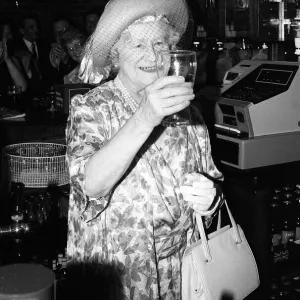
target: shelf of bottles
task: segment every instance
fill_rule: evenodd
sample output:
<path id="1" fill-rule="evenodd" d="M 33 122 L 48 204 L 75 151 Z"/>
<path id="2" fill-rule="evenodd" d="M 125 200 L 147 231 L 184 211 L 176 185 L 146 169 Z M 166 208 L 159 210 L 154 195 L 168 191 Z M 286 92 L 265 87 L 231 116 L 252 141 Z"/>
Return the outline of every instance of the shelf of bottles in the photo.
<path id="1" fill-rule="evenodd" d="M 300 184 L 286 184 L 276 187 L 272 192 L 272 197 L 270 205 L 270 240 L 271 266 L 270 270 L 271 274 L 270 291 L 269 299 L 300 299 Z"/>
<path id="2" fill-rule="evenodd" d="M 213 84 L 222 85 L 224 77 L 227 71 L 243 60 L 275 60 L 275 57 L 272 58 L 273 49 L 271 45 L 265 41 L 246 37 L 237 36 L 234 24 L 227 24 L 225 27 L 225 36 L 221 37 L 214 37 L 208 36 L 203 25 L 198 25 L 196 29 L 192 48 L 197 54 L 197 74 L 195 84 L 197 88 L 197 85 Z M 276 58 L 279 58 L 278 49 Z"/>

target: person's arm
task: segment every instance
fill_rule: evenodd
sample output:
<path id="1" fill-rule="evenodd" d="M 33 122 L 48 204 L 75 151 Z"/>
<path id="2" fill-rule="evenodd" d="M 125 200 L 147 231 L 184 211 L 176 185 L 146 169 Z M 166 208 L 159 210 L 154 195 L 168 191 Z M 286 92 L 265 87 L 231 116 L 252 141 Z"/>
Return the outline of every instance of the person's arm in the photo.
<path id="1" fill-rule="evenodd" d="M 84 165 L 84 193 L 88 196 L 94 198 L 98 198 L 107 196 L 128 169 L 138 151 L 145 142 L 154 128 L 160 123 L 164 116 L 172 114 L 185 108 L 194 97 L 192 89 L 186 86 L 174 86 L 174 82 L 182 85 L 184 78 L 168 76 L 158 80 L 147 88 L 144 99 L 136 112 L 126 123 L 110 140 L 100 141 L 101 145 L 97 151 L 91 150 L 95 152 L 90 156 L 91 147 L 100 137 L 89 133 L 97 131 L 103 131 L 103 128 L 97 127 L 97 122 L 88 117 L 86 123 L 85 119 L 91 112 L 85 111 L 81 107 L 79 116 L 74 107 L 71 113 L 71 122 L 70 126 L 77 137 L 77 142 L 71 146 L 75 150 L 77 156 L 72 158 L 73 162 L 89 154 Z M 101 115 L 101 118 L 109 117 L 109 113 Z M 72 133 L 67 139 L 73 143 Z M 173 87 L 165 87 L 173 83 Z M 103 112 L 102 107 L 98 110 Z M 83 100 L 78 98 L 79 102 Z"/>
<path id="2" fill-rule="evenodd" d="M 155 126 L 159 125 L 164 117 L 185 108 L 194 97 L 193 91 L 191 87 L 185 86 L 175 87 L 174 83 L 178 85 L 183 83 L 184 79 L 179 77 L 173 77 L 167 76 L 156 81 L 146 89 L 145 97 L 137 111 L 119 131 L 116 135 L 89 159 L 86 166 L 86 189 L 87 195 L 94 197 L 107 196 L 129 167 L 138 151 L 145 142 L 153 130 Z M 173 82 L 173 87 L 166 87 L 172 84 Z"/>
<path id="3" fill-rule="evenodd" d="M 5 61 L 7 68 L 14 83 L 14 85 L 23 87 L 22 88 L 22 91 L 25 91 L 27 88 L 27 82 L 24 75 L 22 73 L 17 67 L 13 61 L 9 58 L 8 57 Z"/>
<path id="4" fill-rule="evenodd" d="M 27 88 L 27 82 L 25 77 L 22 73 L 21 71 L 14 62 L 8 55 L 6 41 L 7 40 L 3 39 L 2 44 L 3 58 L 8 70 L 11 77 L 14 83 L 14 85 L 23 87 L 22 88 L 22 91 L 25 91 Z"/>
<path id="5" fill-rule="evenodd" d="M 111 140 L 107 143 L 88 160 L 86 167 L 86 183 L 85 187 L 88 195 L 94 197 L 104 196 L 108 195 L 111 190 L 124 174 L 129 167 L 135 156 L 138 151 L 150 135 L 154 127 L 146 126 L 135 114 L 128 121 Z"/>

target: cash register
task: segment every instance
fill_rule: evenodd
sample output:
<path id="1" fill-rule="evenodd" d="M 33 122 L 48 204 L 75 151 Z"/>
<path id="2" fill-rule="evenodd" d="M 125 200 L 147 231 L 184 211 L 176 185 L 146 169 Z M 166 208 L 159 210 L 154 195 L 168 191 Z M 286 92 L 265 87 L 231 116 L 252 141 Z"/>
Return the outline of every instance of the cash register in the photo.
<path id="1" fill-rule="evenodd" d="M 244 60 L 225 73 L 220 96 L 215 107 L 215 124 L 217 141 L 220 148 L 220 159 L 222 163 L 242 170 L 293 162 L 300 160 L 300 71 L 298 62 L 274 61 L 260 61 Z"/>

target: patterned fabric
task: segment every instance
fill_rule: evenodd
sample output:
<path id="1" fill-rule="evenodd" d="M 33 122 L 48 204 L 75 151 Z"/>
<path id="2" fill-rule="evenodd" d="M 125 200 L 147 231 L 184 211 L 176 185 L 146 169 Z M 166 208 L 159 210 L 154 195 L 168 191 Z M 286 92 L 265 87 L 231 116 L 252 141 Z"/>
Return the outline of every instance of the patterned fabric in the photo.
<path id="1" fill-rule="evenodd" d="M 203 172 L 216 179 L 222 179 L 222 175 L 216 168 L 211 157 L 209 137 L 205 125 L 201 124 L 193 126 L 164 128 L 158 126 L 137 154 L 128 171 L 108 197 L 96 199 L 87 197 L 84 190 L 85 180 L 85 165 L 89 158 L 115 135 L 131 116 L 133 112 L 125 101 L 114 81 L 110 81 L 82 95 L 77 95 L 72 99 L 70 115 L 66 131 L 67 141 L 67 158 L 70 170 L 71 186 L 69 214 L 69 229 L 67 250 L 70 263 L 89 261 L 111 265 L 112 269 L 117 270 L 122 278 L 124 299 L 148 300 L 169 299 L 180 299 L 180 290 L 181 278 L 180 263 L 187 241 L 187 232 L 193 225 L 192 211 L 183 200 L 179 189 L 184 174 L 188 172 Z"/>

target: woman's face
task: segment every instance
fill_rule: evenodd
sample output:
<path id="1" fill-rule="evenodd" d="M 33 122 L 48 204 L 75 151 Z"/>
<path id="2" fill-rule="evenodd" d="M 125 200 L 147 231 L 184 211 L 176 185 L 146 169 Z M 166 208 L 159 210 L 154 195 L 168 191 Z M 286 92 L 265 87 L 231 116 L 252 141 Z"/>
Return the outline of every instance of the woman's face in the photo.
<path id="1" fill-rule="evenodd" d="M 82 45 L 79 39 L 76 39 L 66 44 L 66 46 L 68 53 L 73 60 L 79 63 L 81 62 L 82 52 Z"/>
<path id="2" fill-rule="evenodd" d="M 131 85 L 134 89 L 138 91 L 143 89 L 157 79 L 156 62 L 156 51 L 165 50 L 169 49 L 169 25 L 160 19 L 160 21 L 141 23 L 132 25 L 123 33 L 118 45 L 119 59 L 119 75 L 123 82 L 126 82 Z"/>

